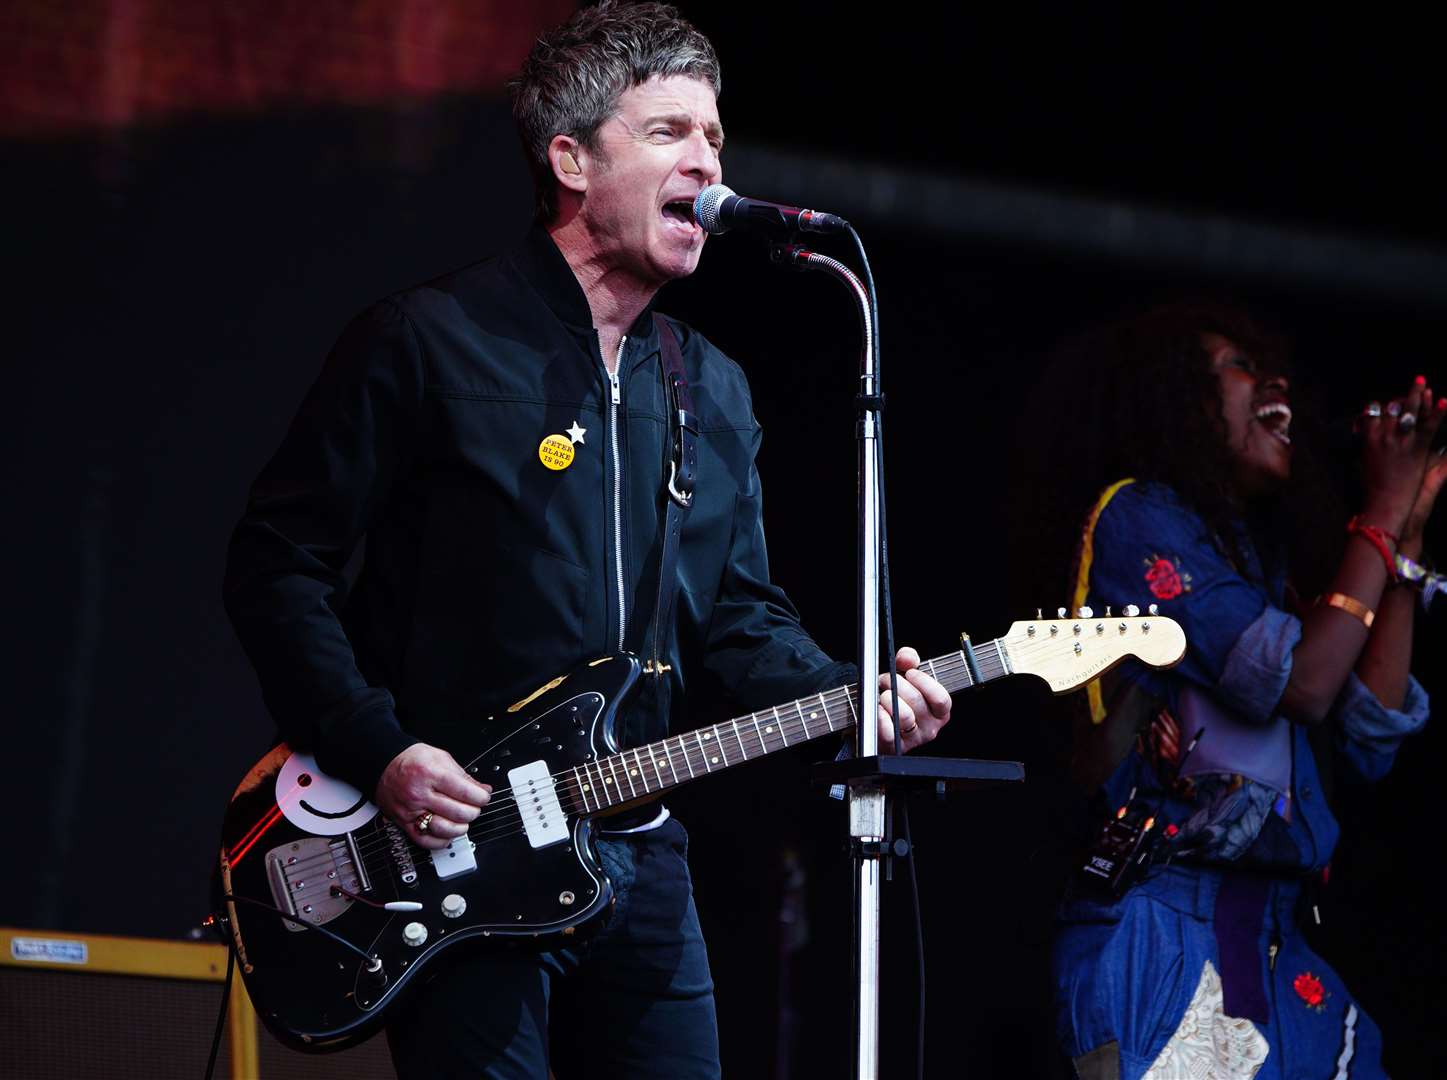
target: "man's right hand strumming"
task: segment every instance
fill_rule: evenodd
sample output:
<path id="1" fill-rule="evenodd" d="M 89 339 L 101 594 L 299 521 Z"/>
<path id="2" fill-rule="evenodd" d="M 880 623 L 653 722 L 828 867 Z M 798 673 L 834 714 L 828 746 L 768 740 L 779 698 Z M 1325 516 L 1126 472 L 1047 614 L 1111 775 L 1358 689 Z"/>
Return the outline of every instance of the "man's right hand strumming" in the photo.
<path id="1" fill-rule="evenodd" d="M 453 839 L 466 834 L 467 828 L 491 799 L 491 788 L 472 779 L 448 752 L 424 743 L 417 743 L 398 754 L 387 766 L 377 784 L 374 800 L 383 812 L 405 830 L 413 841 L 429 849 L 442 849 Z"/>

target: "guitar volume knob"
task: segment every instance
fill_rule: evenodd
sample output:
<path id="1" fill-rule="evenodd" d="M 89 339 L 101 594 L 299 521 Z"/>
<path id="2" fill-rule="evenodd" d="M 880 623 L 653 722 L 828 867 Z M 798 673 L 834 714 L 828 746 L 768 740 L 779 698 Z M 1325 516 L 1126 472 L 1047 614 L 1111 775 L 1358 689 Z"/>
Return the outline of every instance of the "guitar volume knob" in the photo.
<path id="1" fill-rule="evenodd" d="M 441 910 L 446 918 L 459 918 L 465 911 L 467 906 L 465 898 L 458 894 L 454 893 L 444 897 L 441 903 Z"/>
<path id="2" fill-rule="evenodd" d="M 409 922 L 403 929 L 402 934 L 405 943 L 412 947 L 419 947 L 426 942 L 428 935 L 427 927 L 419 922 Z"/>

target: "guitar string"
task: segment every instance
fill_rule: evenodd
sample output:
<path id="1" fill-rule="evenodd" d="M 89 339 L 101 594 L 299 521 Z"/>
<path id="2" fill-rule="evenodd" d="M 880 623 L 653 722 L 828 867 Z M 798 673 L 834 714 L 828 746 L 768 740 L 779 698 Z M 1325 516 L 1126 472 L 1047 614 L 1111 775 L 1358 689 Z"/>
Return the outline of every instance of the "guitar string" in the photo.
<path id="1" fill-rule="evenodd" d="M 645 796 L 673 785 L 670 778 L 660 787 L 656 781 L 645 780 L 647 766 L 642 763 L 649 746 L 614 754 L 587 765 L 592 771 L 604 773 L 621 789 L 631 777 L 636 779 Z M 604 787 L 588 801 L 582 792 L 579 779 L 571 767 L 552 777 L 561 789 L 559 796 L 565 812 L 574 813 L 613 806 L 632 798 L 632 793 L 619 800 Z M 517 806 L 515 798 L 493 798 L 470 826 L 467 834 L 470 838 L 487 837 L 499 824 L 511 832 L 522 822 L 522 811 Z M 652 745 L 656 750 L 655 758 L 670 761 L 681 755 L 691 762 L 698 752 L 687 745 L 685 733 Z M 394 838 L 383 831 L 357 845 L 364 858 L 394 846 Z M 331 854 L 325 852 L 299 861 L 291 866 L 305 869 L 331 861 Z M 796 741 L 802 733 L 802 726 L 796 723 L 785 727 L 783 739 L 787 740 L 792 735 Z M 425 854 L 430 851 L 406 840 L 413 851 Z M 726 735 L 721 729 L 717 736 L 721 741 Z M 581 765 L 576 768 L 585 774 L 588 770 Z M 624 780 L 617 779 L 618 772 L 623 772 Z M 599 804 L 595 807 L 589 805 L 590 801 Z"/>
<path id="2" fill-rule="evenodd" d="M 637 763 L 626 761 L 636 755 L 632 748 L 588 764 L 592 771 L 605 773 L 614 782 L 608 787 L 621 788 L 628 780 L 618 780 L 615 774 L 624 769 L 631 770 L 641 794 L 632 793 L 618 798 L 605 788 L 590 801 L 582 791 L 571 767 L 553 777 L 560 780 L 559 802 L 565 814 L 589 813 L 618 806 L 637 797 L 646 797 L 676 785 L 671 777 L 662 784 L 644 779 L 647 767 L 642 762 L 650 746 L 662 752 L 665 761 L 680 755 L 695 763 L 694 777 L 758 757 L 763 753 L 751 755 L 722 747 L 725 763 L 710 768 L 698 760 L 698 748 L 686 745 L 688 732 L 662 741 L 674 744 L 664 751 L 661 742 L 636 749 Z M 502 836 L 523 833 L 522 814 L 512 800 L 498 806 L 492 801 L 470 826 L 466 836 L 475 842 L 487 842 Z M 365 868 L 370 869 L 371 857 L 395 848 L 393 836 L 379 830 L 375 836 L 357 843 Z M 288 868 L 290 873 L 304 873 L 334 861 L 328 851 L 299 861 Z M 791 724 L 779 723 L 785 730 L 777 750 L 790 743 L 806 741 L 804 725 L 796 718 Z M 399 832 L 396 837 L 405 839 L 410 855 L 427 857 L 431 851 L 416 844 Z M 809 733 L 811 739 L 830 733 L 818 730 L 818 724 Z M 722 746 L 728 735 L 721 730 L 714 736 Z M 497 820 L 500 811 L 514 811 Z M 731 723 L 725 720 L 717 727 L 721 729 Z M 660 768 L 655 770 L 655 777 L 663 776 Z M 712 732 L 712 728 L 703 728 L 698 732 Z M 677 783 L 685 782 L 680 773 Z M 843 730 L 835 725 L 830 731 Z"/>
<path id="3" fill-rule="evenodd" d="M 783 741 L 786 745 L 791 732 L 797 740 L 800 733 L 811 739 L 816 736 L 802 719 L 796 719 L 791 710 L 800 710 L 806 701 L 812 709 L 814 696 L 821 697 L 826 712 L 825 721 L 830 731 L 836 730 L 829 712 L 835 707 L 847 705 L 852 716 L 844 718 L 844 725 L 852 723 L 853 706 L 856 696 L 853 687 L 843 687 L 828 691 L 765 711 L 764 721 L 768 723 L 774 718 L 768 714 L 777 714 L 780 709 L 784 711 L 778 718 L 783 731 Z M 480 817 L 495 818 L 498 812 L 507 808 L 513 800 L 505 798 L 513 789 L 503 788 L 493 790 L 493 795 Z M 742 722 L 746 725 L 759 723 L 760 713 L 756 712 L 722 722 L 711 729 L 698 729 L 702 731 L 712 730 L 714 737 L 722 741 L 727 739 L 727 732 L 722 729 Z M 962 662 L 949 654 L 924 663 L 937 673 L 940 667 L 950 668 L 962 666 Z M 671 766 L 671 752 L 666 745 L 670 740 L 666 739 L 649 746 L 637 748 L 635 756 L 640 764 L 643 751 L 655 746 L 665 754 L 665 761 L 670 762 L 670 771 L 676 775 L 676 766 Z M 365 854 L 374 854 L 377 850 L 393 846 L 392 837 L 380 835 L 371 841 Z M 692 750 L 685 743 L 688 733 L 670 737 L 677 744 L 676 749 L 684 754 L 686 763 L 691 763 Z M 626 754 L 635 752 L 630 750 L 611 755 L 594 764 L 595 769 L 608 762 L 626 762 Z M 576 811 L 580 802 L 584 811 L 590 810 L 587 798 L 580 795 L 567 810 Z M 561 779 L 565 786 L 572 768 L 551 776 L 555 783 Z M 413 848 L 424 853 L 429 850 L 414 844 L 407 838 Z M 646 781 L 642 781 L 645 794 L 653 794 Z M 477 824 L 477 818 L 470 825 L 468 836 L 472 836 L 472 830 Z M 608 806 L 616 805 L 615 800 L 608 796 Z M 314 857 L 318 861 L 325 861 L 326 855 Z M 661 775 L 663 769 L 659 768 L 655 772 Z M 748 760 L 746 752 L 741 760 Z M 606 786 L 602 793 L 608 795 Z M 710 771 L 705 765 L 705 774 Z M 521 810 L 517 820 L 521 821 Z M 698 776 L 696 770 L 691 776 Z M 676 782 L 683 782 L 680 776 Z M 635 771 L 631 775 L 641 775 Z M 643 775 L 647 776 L 645 766 Z M 665 783 L 664 787 L 673 786 Z M 594 801 L 599 801 L 595 794 Z M 605 808 L 600 804 L 598 809 Z M 581 765 L 575 768 L 585 768 Z M 727 764 L 738 763 L 731 761 Z"/>
<path id="4" fill-rule="evenodd" d="M 615 800 L 608 790 L 609 785 L 620 794 L 622 785 L 616 777 L 615 763 L 621 763 L 625 771 L 625 782 L 636 776 L 645 797 L 684 782 L 672 760 L 674 751 L 683 754 L 686 770 L 698 749 L 687 746 L 688 735 L 709 732 L 717 744 L 724 759 L 719 768 L 730 767 L 792 744 L 816 738 L 852 726 L 857 696 L 853 687 L 842 687 L 764 711 L 763 723 L 780 727 L 780 745 L 771 748 L 763 744 L 763 733 L 757 730 L 754 737 L 761 741 L 760 752 L 751 757 L 742 747 L 736 755 L 729 745 L 729 728 L 745 733 L 761 719 L 758 712 L 723 721 L 716 725 L 608 756 L 590 765 L 604 777 L 603 799 L 591 784 L 595 806 L 591 806 L 577 776 L 568 776 L 577 769 L 589 770 L 580 764 L 550 777 L 562 787 L 559 803 L 565 814 L 588 813 L 623 804 L 638 796 L 633 788 L 630 795 Z M 466 837 L 475 842 L 485 842 L 527 831 L 522 824 L 522 812 L 513 800 L 499 799 L 495 796 L 513 789 L 499 789 L 477 820 L 470 824 Z M 370 857 L 395 848 L 397 839 L 403 840 L 411 855 L 427 858 L 432 851 L 413 842 L 404 832 L 395 836 L 379 830 L 373 838 L 358 843 L 358 852 L 366 869 Z M 819 732 L 817 721 L 812 730 L 803 718 L 789 712 L 801 712 L 806 701 L 812 710 L 814 696 L 822 699 L 826 731 Z M 305 872 L 333 861 L 330 850 L 292 864 L 292 873 Z M 964 670 L 964 661 L 951 654 L 925 662 L 938 676 L 940 668 Z M 665 779 L 662 785 L 650 786 L 642 755 L 656 747 L 665 759 L 658 763 L 656 754 L 649 754 L 655 766 L 655 780 Z M 842 705 L 849 710 L 836 728 L 832 711 Z M 702 774 L 695 769 L 689 779 L 715 771 L 704 761 Z M 676 779 L 669 781 L 663 777 L 664 762 Z M 500 811 L 517 810 L 502 820 L 495 820 Z M 630 753 L 635 758 L 632 766 L 626 759 Z"/>
<path id="5" fill-rule="evenodd" d="M 761 745 L 762 752 L 752 755 L 732 749 L 727 744 L 730 734 L 726 729 L 742 721 L 741 731 L 746 733 L 758 714 L 752 714 L 676 736 L 645 746 L 620 752 L 587 764 L 590 770 L 615 775 L 618 765 L 631 770 L 643 795 L 634 792 L 617 799 L 603 787 L 604 800 L 595 795 L 590 806 L 572 767 L 552 776 L 559 786 L 559 801 L 565 814 L 589 813 L 618 806 L 635 798 L 646 797 L 685 782 L 680 773 L 676 782 L 669 778 L 661 785 L 645 779 L 647 768 L 642 762 L 649 748 L 663 753 L 661 766 L 677 754 L 695 764 L 694 777 L 747 761 L 792 744 L 811 740 L 853 725 L 852 713 L 836 723 L 828 714 L 843 703 L 847 690 L 840 688 L 822 693 L 826 701 L 827 730 L 821 731 L 817 723 L 810 729 L 797 716 L 787 719 L 762 718 L 782 729 L 779 746 Z M 487 842 L 505 835 L 516 835 L 526 831 L 522 824 L 522 813 L 514 801 L 493 799 L 470 825 L 467 836 L 475 842 Z M 358 841 L 357 846 L 365 868 L 370 869 L 370 858 L 395 848 L 397 839 L 404 840 L 410 854 L 426 858 L 432 849 L 423 848 L 399 831 L 395 836 L 379 829 L 373 837 Z M 710 733 L 720 746 L 724 762 L 711 768 L 698 760 L 698 747 L 688 747 L 686 740 L 702 733 Z M 330 849 L 289 865 L 288 873 L 305 873 L 335 862 Z M 628 782 L 608 774 L 613 783 L 609 787 L 619 789 Z M 515 811 L 502 820 L 495 820 L 499 811 Z M 663 771 L 661 767 L 654 770 L 656 778 L 662 778 Z M 628 757 L 636 757 L 636 763 L 627 762 Z M 665 750 L 664 743 L 674 744 Z M 587 772 L 581 764 L 577 769 Z"/>
<path id="6" fill-rule="evenodd" d="M 563 814 L 589 813 L 616 806 L 638 797 L 636 792 L 615 801 L 608 790 L 609 785 L 622 794 L 616 776 L 606 776 L 601 795 L 607 798 L 606 806 L 590 780 L 589 790 L 595 791 L 592 807 L 575 771 L 581 768 L 586 776 L 589 765 L 601 773 L 606 764 L 609 773 L 616 773 L 615 763 L 622 763 L 627 779 L 636 776 L 645 797 L 684 782 L 672 762 L 673 751 L 681 752 L 688 768 L 696 751 L 687 747 L 687 737 L 708 730 L 716 740 L 723 758 L 720 769 L 753 760 L 742 748 L 736 758 L 727 745 L 730 727 L 737 733 L 739 723 L 756 726 L 760 720 L 758 711 L 641 747 L 625 751 L 551 775 Z M 822 692 L 819 696 L 824 704 L 827 732 L 815 733 L 801 717 L 788 716 L 789 709 L 800 709 L 807 700 L 812 708 L 813 696 L 763 711 L 765 723 L 777 722 L 781 734 L 780 745 L 772 748 L 762 744 L 762 733 L 755 732 L 761 744 L 757 757 L 788 746 L 791 733 L 795 742 L 808 741 L 851 725 L 857 696 L 852 686 Z M 514 798 L 505 798 L 512 788 L 494 790 L 494 797 L 469 827 L 466 836 L 476 844 L 526 832 L 521 809 Z M 946 682 L 964 675 L 960 690 L 974 684 L 962 653 L 957 652 L 921 662 L 937 679 L 944 668 Z M 991 641 L 977 650 L 977 662 L 986 680 L 1008 673 L 997 641 Z M 380 829 L 374 837 L 356 844 L 365 869 L 370 857 L 395 848 L 395 838 Z M 1068 638 L 1043 638 L 1037 642 L 1017 641 L 1010 649 L 1011 655 L 1023 657 L 1056 647 Z M 650 753 L 656 780 L 665 780 L 661 785 L 650 787 L 642 754 L 655 748 L 664 753 L 664 763 L 658 762 L 656 754 Z M 330 850 L 291 865 L 302 873 L 313 864 L 320 866 L 333 861 Z M 404 832 L 397 834 L 413 856 L 430 857 L 431 851 L 412 841 Z M 840 727 L 835 729 L 830 707 L 847 704 L 851 714 L 843 719 Z M 997 655 L 992 659 L 978 653 L 994 645 Z M 690 772 L 690 779 L 715 771 L 704 764 L 704 773 Z M 666 781 L 662 773 L 665 762 L 674 778 Z M 502 820 L 497 820 L 499 812 L 514 811 Z M 630 753 L 635 759 L 631 767 L 626 760 Z M 670 741 L 676 744 L 671 750 L 667 745 Z"/>
<path id="7" fill-rule="evenodd" d="M 561 780 L 562 793 L 558 802 L 566 815 L 610 808 L 637 797 L 637 791 L 616 801 L 608 786 L 621 794 L 622 783 L 617 780 L 615 763 L 622 763 L 626 782 L 637 776 L 645 797 L 682 782 L 672 762 L 673 752 L 682 753 L 688 768 L 696 751 L 687 745 L 688 732 L 647 746 L 614 754 L 591 764 L 593 769 L 604 775 L 605 787 L 600 792 L 590 784 L 596 806 L 591 806 L 576 776 L 569 777 L 573 767 L 551 777 L 556 782 Z M 806 741 L 852 725 L 856 694 L 851 686 L 823 692 L 820 696 L 825 709 L 826 732 L 817 732 L 818 723 L 811 730 L 803 719 L 789 714 L 789 709 L 800 710 L 806 701 L 813 707 L 812 696 L 766 711 L 763 721 L 771 726 L 776 720 L 781 732 L 780 745 L 772 748 L 776 750 L 788 745 L 792 734 L 794 742 Z M 495 797 L 513 789 L 499 789 L 482 813 L 470 824 L 466 836 L 475 842 L 483 842 L 527 831 L 522 824 L 522 812 L 515 801 Z M 760 723 L 757 711 L 692 733 L 709 732 L 719 746 L 724 759 L 719 768 L 728 767 L 752 759 L 743 748 L 736 756 L 728 744 L 729 728 L 735 728 L 742 720 L 746 733 L 748 726 Z M 404 834 L 395 837 L 379 830 L 375 836 L 357 845 L 365 868 L 370 857 L 395 848 L 397 839 L 402 839 L 412 855 L 427 858 L 431 850 L 414 843 Z M 677 780 L 653 787 L 647 779 L 647 767 L 643 763 L 643 753 L 657 747 Z M 333 860 L 330 851 L 293 863 L 291 871 L 304 873 L 314 866 L 320 867 Z M 927 662 L 931 669 L 963 667 L 963 661 L 948 656 Z M 841 705 L 848 705 L 850 713 L 836 729 L 830 712 Z M 655 780 L 664 779 L 662 765 L 655 754 L 650 754 L 655 766 Z M 755 732 L 761 742 L 759 757 L 771 749 L 762 743 L 762 732 Z M 704 772 L 692 771 L 690 779 L 714 770 L 703 762 Z M 496 820 L 499 812 L 516 809 L 502 820 Z M 634 762 L 631 766 L 626 759 L 633 754 Z M 677 744 L 671 748 L 666 745 L 671 741 Z"/>

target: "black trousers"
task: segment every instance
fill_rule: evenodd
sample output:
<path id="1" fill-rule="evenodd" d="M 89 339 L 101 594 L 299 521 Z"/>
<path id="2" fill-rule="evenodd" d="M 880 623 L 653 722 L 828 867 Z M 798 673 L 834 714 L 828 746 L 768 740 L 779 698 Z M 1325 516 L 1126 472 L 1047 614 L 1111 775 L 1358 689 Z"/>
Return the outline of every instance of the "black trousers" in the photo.
<path id="1" fill-rule="evenodd" d="M 576 948 L 541 954 L 517 951 L 469 956 L 440 972 L 386 1030 L 399 1080 L 463 1077 L 493 1080 L 546 1080 L 551 1067 L 559 1080 L 664 1077 L 674 1080 L 713 1080 L 721 1075 L 712 982 L 686 864 L 687 835 L 681 824 L 671 818 L 657 829 L 642 833 L 599 837 L 598 850 L 618 897 L 605 928 Z"/>

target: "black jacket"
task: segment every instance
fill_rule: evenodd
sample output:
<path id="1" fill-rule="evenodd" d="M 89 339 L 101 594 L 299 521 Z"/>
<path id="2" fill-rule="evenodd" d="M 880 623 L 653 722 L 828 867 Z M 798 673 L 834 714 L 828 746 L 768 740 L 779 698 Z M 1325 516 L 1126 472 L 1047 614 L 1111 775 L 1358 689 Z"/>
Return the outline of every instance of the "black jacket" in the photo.
<path id="1" fill-rule="evenodd" d="M 230 545 L 225 588 L 226 608 L 260 678 L 266 701 L 287 741 L 315 752 L 321 767 L 370 793 L 390 758 L 418 739 L 455 751 L 476 750 L 478 725 L 492 712 L 591 657 L 651 649 L 651 616 L 657 583 L 667 429 L 656 327 L 646 310 L 625 338 L 615 403 L 584 293 L 547 232 L 537 228 L 514 251 L 380 301 L 345 329 L 278 452 L 259 477 Z M 853 668 L 830 660 L 804 632 L 786 595 L 769 581 L 755 459 L 761 437 L 739 367 L 686 325 L 676 323 L 700 429 L 697 491 L 680 546 L 677 628 L 667 646 L 675 707 L 706 670 L 739 707 L 754 709 L 850 682 Z M 622 733 L 628 746 L 662 737 L 659 723 L 638 709 Z M 566 469 L 545 468 L 539 446 L 551 434 L 569 443 L 575 456 Z M 363 567 L 349 592 L 342 570 L 365 536 Z"/>

